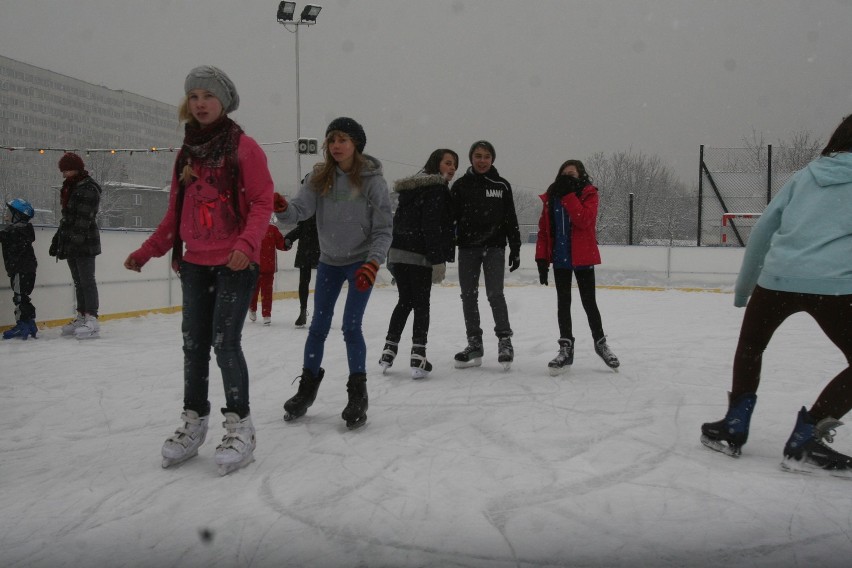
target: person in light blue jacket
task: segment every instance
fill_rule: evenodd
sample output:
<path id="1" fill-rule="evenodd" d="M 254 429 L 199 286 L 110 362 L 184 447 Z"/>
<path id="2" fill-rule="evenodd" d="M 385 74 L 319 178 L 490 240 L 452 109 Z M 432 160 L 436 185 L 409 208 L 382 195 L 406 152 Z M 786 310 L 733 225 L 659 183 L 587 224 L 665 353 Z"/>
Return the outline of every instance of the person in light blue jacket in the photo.
<path id="1" fill-rule="evenodd" d="M 323 146 L 325 161 L 317 164 L 303 182 L 298 194 L 289 202 L 278 193 L 275 197 L 275 209 L 278 220 L 291 223 L 308 219 L 315 214 L 320 251 L 314 298 L 314 311 L 304 349 L 303 369 L 297 394 L 284 403 L 285 420 L 289 421 L 305 414 L 314 401 L 325 372 L 321 367 L 326 339 L 330 329 L 335 305 L 344 283 L 349 282 L 341 327 L 346 347 L 349 370 L 348 390 L 349 402 L 341 415 L 351 429 L 365 424 L 368 401 L 366 386 L 366 346 L 362 330 L 362 320 L 379 267 L 385 261 L 392 239 L 392 217 L 389 192 L 380 161 L 364 153 L 366 135 L 363 127 L 350 117 L 339 117 L 328 125 Z"/>
<path id="2" fill-rule="evenodd" d="M 791 178 L 770 203 L 751 232 L 735 287 L 734 306 L 746 308 L 734 360 L 728 412 L 723 420 L 702 425 L 702 443 L 712 449 L 737 457 L 748 438 L 750 419 L 755 406 L 763 353 L 776 329 L 792 314 L 804 312 L 812 316 L 831 341 L 841 350 L 848 361 L 852 361 L 852 118 L 850 114 L 835 131 L 820 156 Z M 852 458 L 829 448 L 825 443 L 833 441 L 834 428 L 842 424 L 839 420 L 852 408 L 852 367 L 848 366 L 829 382 L 810 409 L 800 408 L 794 429 L 785 446 L 782 470 L 807 472 L 827 470 L 836 475 L 852 478 Z"/>

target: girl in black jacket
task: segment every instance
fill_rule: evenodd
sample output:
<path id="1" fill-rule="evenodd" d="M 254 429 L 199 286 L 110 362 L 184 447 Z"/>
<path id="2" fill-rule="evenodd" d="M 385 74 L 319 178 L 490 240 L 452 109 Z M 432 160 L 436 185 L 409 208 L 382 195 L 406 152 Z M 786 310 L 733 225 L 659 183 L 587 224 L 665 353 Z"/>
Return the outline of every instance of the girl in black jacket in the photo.
<path id="1" fill-rule="evenodd" d="M 433 367 L 426 358 L 426 347 L 430 318 L 430 296 L 432 283 L 439 283 L 443 278 L 445 263 L 454 259 L 453 220 L 448 183 L 453 177 L 458 166 L 458 155 L 450 149 L 438 149 L 431 154 L 422 171 L 414 176 L 394 182 L 394 191 L 398 193 L 398 205 L 393 222 L 393 239 L 386 263 L 395 278 L 399 299 L 390 320 L 385 346 L 379 362 L 385 371 L 391 366 L 397 354 L 399 342 L 409 314 L 414 311 L 411 357 L 410 362 L 412 379 L 427 377 Z"/>
<path id="2" fill-rule="evenodd" d="M 295 323 L 295 327 L 302 327 L 306 324 L 307 306 L 312 270 L 317 268 L 319 260 L 320 252 L 315 215 L 303 221 L 298 222 L 296 227 L 284 236 L 286 250 L 291 249 L 293 241 L 298 241 L 297 249 L 294 266 L 299 268 L 299 287 L 300 313 Z"/>

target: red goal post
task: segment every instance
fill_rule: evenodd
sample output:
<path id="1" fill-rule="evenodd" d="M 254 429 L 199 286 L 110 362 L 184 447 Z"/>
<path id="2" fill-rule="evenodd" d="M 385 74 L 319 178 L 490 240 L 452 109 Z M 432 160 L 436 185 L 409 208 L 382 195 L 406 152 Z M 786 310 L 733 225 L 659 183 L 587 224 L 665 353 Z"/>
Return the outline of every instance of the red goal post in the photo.
<path id="1" fill-rule="evenodd" d="M 761 215 L 761 213 L 740 213 L 723 213 L 721 221 L 721 244 L 725 245 L 744 246 L 744 242 L 740 230 L 748 229 L 749 231 L 756 221 Z M 729 229 L 734 232 L 734 236 L 738 237 L 739 243 L 733 242 L 729 238 Z M 738 227 L 736 220 L 745 219 L 751 220 L 748 223 Z"/>

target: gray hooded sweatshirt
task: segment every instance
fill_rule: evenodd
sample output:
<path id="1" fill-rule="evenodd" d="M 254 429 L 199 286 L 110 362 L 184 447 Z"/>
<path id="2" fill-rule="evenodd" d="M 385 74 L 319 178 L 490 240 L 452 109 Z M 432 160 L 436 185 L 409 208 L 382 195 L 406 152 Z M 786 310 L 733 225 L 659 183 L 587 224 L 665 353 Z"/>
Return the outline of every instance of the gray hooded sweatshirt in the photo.
<path id="1" fill-rule="evenodd" d="M 289 206 L 285 212 L 275 214 L 279 220 L 286 223 L 293 223 L 307 219 L 315 214 L 320 247 L 320 262 L 334 266 L 341 266 L 374 260 L 380 264 L 384 263 L 392 238 L 392 215 L 388 187 L 383 175 L 382 165 L 377 159 L 365 154 L 366 164 L 362 172 L 362 185 L 360 189 L 351 187 L 347 174 L 337 167 L 333 188 L 323 197 L 311 187 L 311 180 L 315 172 L 308 174 L 295 197 L 289 201 Z"/>

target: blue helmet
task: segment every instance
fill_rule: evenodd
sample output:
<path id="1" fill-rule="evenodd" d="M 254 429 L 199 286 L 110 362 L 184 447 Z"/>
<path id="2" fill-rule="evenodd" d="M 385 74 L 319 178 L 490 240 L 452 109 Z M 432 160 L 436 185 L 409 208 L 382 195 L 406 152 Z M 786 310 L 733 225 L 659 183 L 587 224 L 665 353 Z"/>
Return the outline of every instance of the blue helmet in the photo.
<path id="1" fill-rule="evenodd" d="M 13 213 L 17 213 L 24 217 L 28 220 L 33 218 L 34 214 L 34 209 L 28 201 L 18 198 L 6 203 L 6 205 L 11 209 Z"/>

